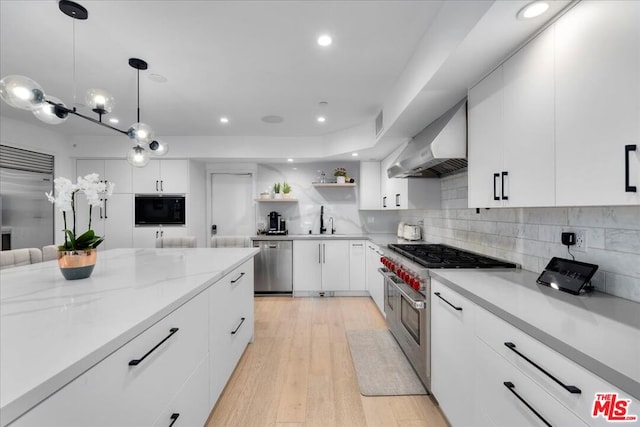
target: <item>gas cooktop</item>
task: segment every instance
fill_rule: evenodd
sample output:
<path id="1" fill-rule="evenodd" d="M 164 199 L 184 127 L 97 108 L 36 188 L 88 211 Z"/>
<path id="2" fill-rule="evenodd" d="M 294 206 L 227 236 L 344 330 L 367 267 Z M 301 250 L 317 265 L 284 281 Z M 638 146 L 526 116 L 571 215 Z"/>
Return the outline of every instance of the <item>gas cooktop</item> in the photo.
<path id="1" fill-rule="evenodd" d="M 389 244 L 388 248 L 397 253 L 404 256 L 417 263 L 427 268 L 517 268 L 516 264 L 480 255 L 449 246 L 440 244 Z"/>

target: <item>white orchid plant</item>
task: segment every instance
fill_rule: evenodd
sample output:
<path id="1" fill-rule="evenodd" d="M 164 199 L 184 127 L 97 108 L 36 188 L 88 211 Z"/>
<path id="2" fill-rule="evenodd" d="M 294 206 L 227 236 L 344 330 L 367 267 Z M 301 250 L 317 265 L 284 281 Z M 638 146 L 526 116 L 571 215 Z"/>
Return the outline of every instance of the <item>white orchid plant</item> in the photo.
<path id="1" fill-rule="evenodd" d="M 73 184 L 69 179 L 62 177 L 54 179 L 55 189 L 55 197 L 53 191 L 45 194 L 48 200 L 55 205 L 58 211 L 62 212 L 64 222 L 65 242 L 57 248 L 62 251 L 71 251 L 93 249 L 103 242 L 104 237 L 97 236 L 91 228 L 92 208 L 103 206 L 103 199 L 111 195 L 114 188 L 114 184 L 99 180 L 99 175 L 95 173 L 77 178 L 77 183 Z M 86 197 L 89 207 L 89 215 L 88 230 L 78 236 L 76 233 L 76 199 L 78 193 L 83 193 Z M 67 216 L 70 211 L 72 218 L 72 227 L 70 230 L 67 225 Z"/>

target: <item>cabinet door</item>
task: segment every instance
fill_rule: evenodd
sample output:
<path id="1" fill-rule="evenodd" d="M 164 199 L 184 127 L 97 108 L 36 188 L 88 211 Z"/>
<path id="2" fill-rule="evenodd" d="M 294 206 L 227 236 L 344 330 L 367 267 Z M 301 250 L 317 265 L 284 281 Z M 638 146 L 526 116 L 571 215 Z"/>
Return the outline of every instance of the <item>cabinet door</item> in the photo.
<path id="1" fill-rule="evenodd" d="M 366 241 L 349 241 L 349 289 L 353 291 L 362 291 L 366 290 Z"/>
<path id="2" fill-rule="evenodd" d="M 105 227 L 104 235 L 106 240 L 102 243 L 103 249 L 126 248 L 133 247 L 133 194 L 114 194 L 104 202 L 103 212 Z"/>
<path id="3" fill-rule="evenodd" d="M 148 164 L 144 167 L 132 167 L 132 178 L 133 182 L 132 184 L 133 192 L 145 194 L 156 193 L 160 192 L 160 160 L 150 160 Z"/>
<path id="4" fill-rule="evenodd" d="M 114 193 L 132 193 L 132 166 L 125 160 L 104 160 L 104 179 L 115 184 Z"/>
<path id="5" fill-rule="evenodd" d="M 505 206 L 521 207 L 526 206 L 553 206 L 555 202 L 555 182 L 554 73 L 554 30 L 550 28 L 542 33 L 507 61 L 503 66 L 503 75 L 504 107 L 503 114 L 504 142 L 504 170 L 500 170 L 502 179 L 502 172 L 508 172 L 508 176 L 504 176 L 505 187 L 503 191 L 508 198 L 505 202 Z"/>
<path id="6" fill-rule="evenodd" d="M 171 194 L 178 193 L 180 194 L 189 192 L 188 187 L 189 178 L 188 173 L 188 161 L 184 160 L 162 160 L 160 163 L 160 188 L 162 192 Z"/>
<path id="7" fill-rule="evenodd" d="M 319 241 L 303 241 L 295 240 L 293 243 L 293 287 L 294 291 L 322 291 L 322 286 L 321 266 L 322 258 L 322 243 Z"/>
<path id="8" fill-rule="evenodd" d="M 345 291 L 349 290 L 349 275 L 344 273 L 349 272 L 349 242 L 345 240 L 337 241 L 322 241 L 322 291 Z"/>
<path id="9" fill-rule="evenodd" d="M 133 237 L 133 248 L 155 248 L 155 243 L 157 238 L 160 237 L 160 231 L 161 231 L 159 227 L 134 227 L 132 235 Z"/>
<path id="10" fill-rule="evenodd" d="M 379 274 L 378 269 L 381 266 L 380 261 L 381 253 L 377 245 L 370 243 L 367 244 L 366 271 L 366 285 L 371 297 L 378 307 L 380 312 L 384 317 L 384 278 Z"/>
<path id="11" fill-rule="evenodd" d="M 452 426 L 470 426 L 475 424 L 473 376 L 476 369 L 475 358 L 473 352 L 475 338 L 473 326 L 475 304 L 435 280 L 432 280 L 431 307 L 431 355 L 432 391 Z M 451 307 L 447 302 L 458 308 Z"/>
<path id="12" fill-rule="evenodd" d="M 625 144 L 640 144 L 640 124 L 639 120 L 640 80 L 639 58 L 640 54 L 640 3 L 633 1 L 583 1 L 568 12 L 555 24 L 556 36 L 556 106 L 557 206 L 584 205 L 627 205 L 640 203 L 640 192 L 625 192 Z M 639 155 L 637 151 L 629 154 L 631 171 L 630 184 L 640 187 Z"/>
<path id="13" fill-rule="evenodd" d="M 503 169 L 503 74 L 503 68 L 499 67 L 469 91 L 468 98 L 468 199 L 469 207 L 495 207 L 503 205 L 501 200 L 494 200 L 495 196 L 500 196 L 500 174 Z M 498 177 L 493 176 L 498 173 Z"/>
<path id="14" fill-rule="evenodd" d="M 380 209 L 381 205 L 380 190 L 380 183 L 381 179 L 380 172 L 380 162 L 360 162 L 360 169 L 359 196 L 359 208 L 362 210 L 373 210 Z"/>

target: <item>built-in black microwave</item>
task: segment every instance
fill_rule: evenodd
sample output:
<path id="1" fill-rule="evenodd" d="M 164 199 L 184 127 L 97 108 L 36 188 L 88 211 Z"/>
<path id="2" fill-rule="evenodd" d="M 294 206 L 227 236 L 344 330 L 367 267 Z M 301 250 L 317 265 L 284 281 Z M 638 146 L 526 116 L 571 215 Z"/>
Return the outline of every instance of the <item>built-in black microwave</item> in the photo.
<path id="1" fill-rule="evenodd" d="M 165 194 L 159 195 L 135 194 L 135 226 L 156 225 L 185 225 L 185 195 L 169 195 Z"/>

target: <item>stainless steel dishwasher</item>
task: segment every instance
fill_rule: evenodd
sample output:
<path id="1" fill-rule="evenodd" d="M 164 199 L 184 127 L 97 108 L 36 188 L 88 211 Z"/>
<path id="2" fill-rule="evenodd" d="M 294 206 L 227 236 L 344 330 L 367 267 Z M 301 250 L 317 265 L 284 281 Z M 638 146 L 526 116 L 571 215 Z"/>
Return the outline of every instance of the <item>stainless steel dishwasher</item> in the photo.
<path id="1" fill-rule="evenodd" d="M 254 294 L 261 295 L 292 294 L 293 289 L 292 274 L 292 241 L 272 240 L 254 240 L 252 246 L 260 248 L 260 252 L 254 259 Z"/>

